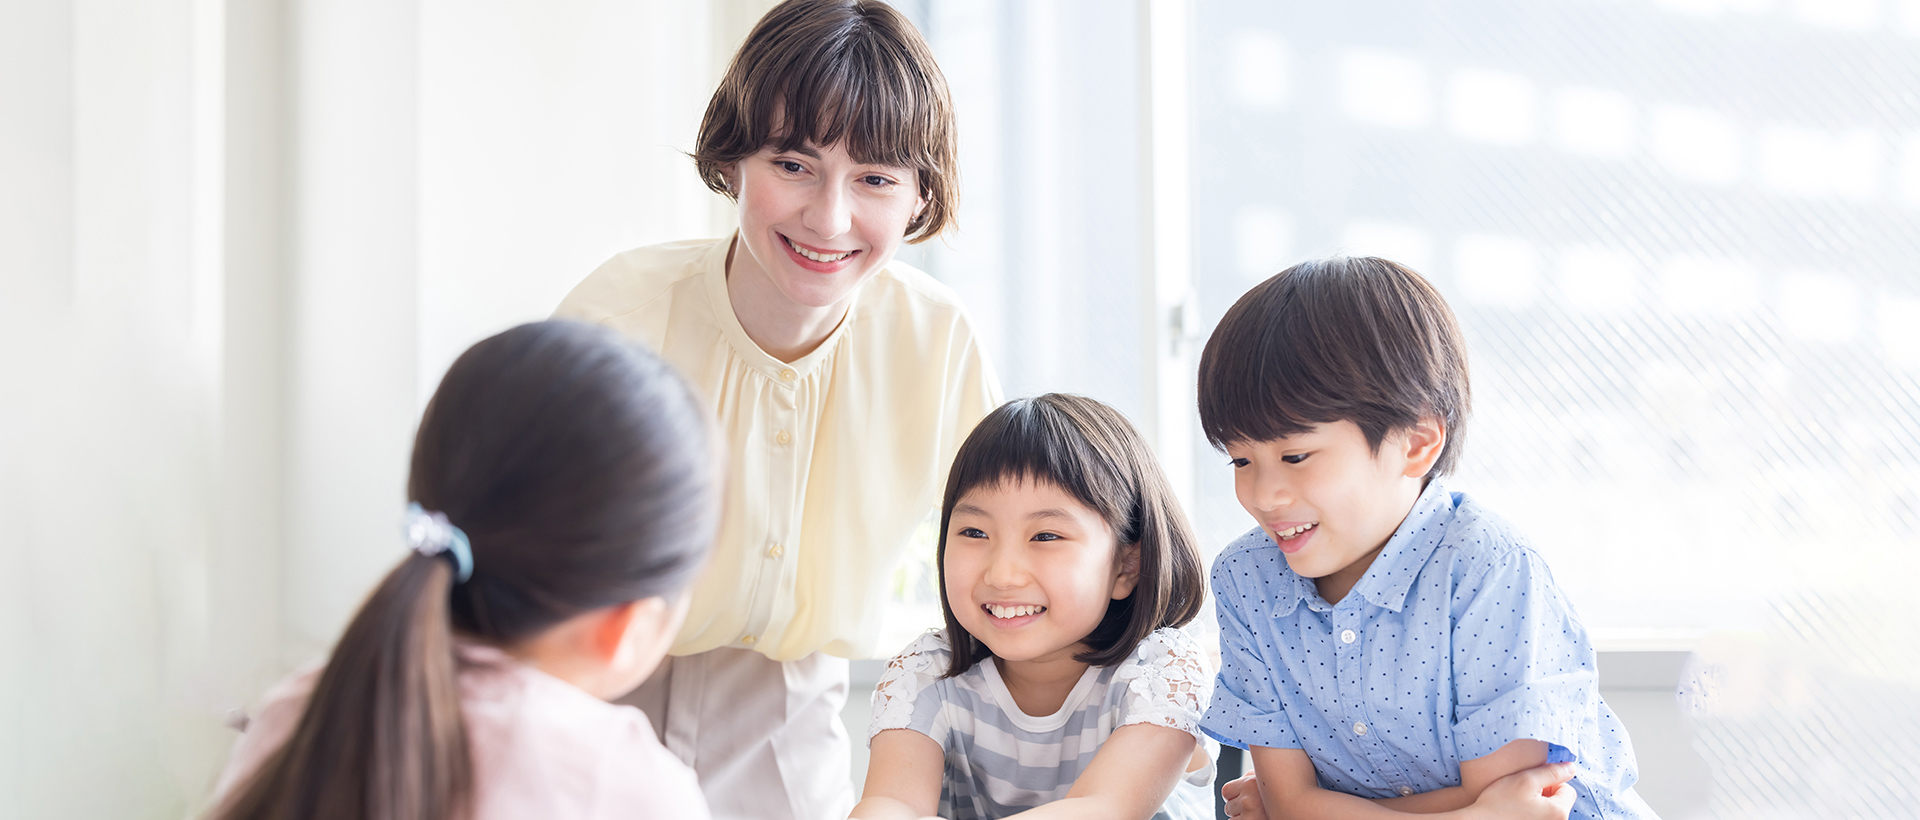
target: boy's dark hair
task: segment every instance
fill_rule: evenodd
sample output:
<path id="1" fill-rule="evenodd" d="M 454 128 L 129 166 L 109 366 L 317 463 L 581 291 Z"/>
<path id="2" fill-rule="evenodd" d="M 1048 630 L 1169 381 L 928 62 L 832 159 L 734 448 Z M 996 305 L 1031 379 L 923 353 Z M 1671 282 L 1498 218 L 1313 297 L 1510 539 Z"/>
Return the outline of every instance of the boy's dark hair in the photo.
<path id="1" fill-rule="evenodd" d="M 700 177 L 713 191 L 735 198 L 731 177 L 737 163 L 766 147 L 789 152 L 807 143 L 824 147 L 844 142 L 855 161 L 916 169 L 920 196 L 927 204 L 906 227 L 907 240 L 916 243 L 938 234 L 952 222 L 958 194 L 957 149 L 953 111 L 946 83 L 925 41 L 907 19 L 879 0 L 789 0 L 768 12 L 755 26 L 731 62 L 704 115 L 693 155 Z"/>
<path id="2" fill-rule="evenodd" d="M 458 686 L 458 638 L 499 646 L 516 642 L 590 609 L 681 592 L 705 561 L 717 524 L 720 480 L 705 410 L 688 384 L 660 357 L 605 328 L 576 322 L 550 321 L 521 325 L 477 343 L 452 363 L 426 409 L 416 436 L 407 489 L 409 499 L 443 514 L 470 538 L 472 575 L 462 583 L 445 557 L 403 551 L 396 527 L 393 550 L 404 555 L 345 627 L 290 737 L 211 814 L 219 820 L 444 819 L 471 815 L 473 775 Z"/>
<path id="3" fill-rule="evenodd" d="M 1442 296 L 1418 274 L 1397 263 L 1373 257 L 1337 257 L 1298 264 L 1253 287 L 1227 311 L 1205 346 L 1199 368 L 1198 401 L 1203 432 L 1220 449 L 1233 442 L 1269 441 L 1301 433 L 1319 424 L 1345 420 L 1358 426 L 1376 452 L 1389 433 L 1410 428 L 1423 418 L 1436 417 L 1445 424 L 1446 442 L 1427 477 L 1449 473 L 1457 463 L 1470 406 L 1467 350 L 1457 322 Z"/>
<path id="4" fill-rule="evenodd" d="M 981 486 L 1024 481 L 1052 483 L 1101 516 L 1116 537 L 1117 550 L 1138 544 L 1140 564 L 1138 580 L 1129 597 L 1111 602 L 1101 623 L 1083 640 L 1090 649 L 1075 659 L 1100 667 L 1124 661 L 1154 629 L 1183 626 L 1198 614 L 1205 593 L 1203 571 L 1196 538 L 1168 481 L 1141 436 L 1119 412 L 1093 399 L 1065 394 L 1050 394 L 1008 402 L 981 420 L 960 448 L 950 471 L 943 502 L 938 550 L 941 601 L 953 660 L 944 677 L 958 676 L 992 653 L 958 623 L 946 592 L 945 553 L 953 508 L 967 492 Z"/>

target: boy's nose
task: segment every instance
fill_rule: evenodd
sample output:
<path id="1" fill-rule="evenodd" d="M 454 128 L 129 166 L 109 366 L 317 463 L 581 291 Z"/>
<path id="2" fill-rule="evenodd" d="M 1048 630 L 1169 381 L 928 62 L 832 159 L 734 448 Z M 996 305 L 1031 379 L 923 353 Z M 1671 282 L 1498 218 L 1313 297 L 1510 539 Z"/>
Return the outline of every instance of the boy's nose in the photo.
<path id="1" fill-rule="evenodd" d="M 844 186 L 832 184 L 819 186 L 817 193 L 808 205 L 803 224 L 822 239 L 831 239 L 849 232 L 851 224 L 850 202 Z"/>

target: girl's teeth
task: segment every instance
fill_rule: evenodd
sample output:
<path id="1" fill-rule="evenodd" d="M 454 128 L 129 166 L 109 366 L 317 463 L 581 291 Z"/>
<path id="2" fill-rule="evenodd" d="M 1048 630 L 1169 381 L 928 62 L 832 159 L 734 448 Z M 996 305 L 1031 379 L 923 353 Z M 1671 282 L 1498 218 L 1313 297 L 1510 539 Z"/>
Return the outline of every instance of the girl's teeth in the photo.
<path id="1" fill-rule="evenodd" d="M 1029 615 L 1037 614 L 1044 611 L 1045 607 L 1036 605 L 1004 606 L 996 605 L 987 605 L 987 609 L 994 618 L 1007 619 Z"/>
<path id="2" fill-rule="evenodd" d="M 834 254 L 818 254 L 798 245 L 790 239 L 786 239 L 787 243 L 800 255 L 813 261 L 825 263 L 839 261 L 851 255 L 851 251 Z"/>
<path id="3" fill-rule="evenodd" d="M 1275 534 L 1282 539 L 1290 539 L 1299 535 L 1317 526 L 1317 524 L 1306 524 L 1279 531 Z"/>

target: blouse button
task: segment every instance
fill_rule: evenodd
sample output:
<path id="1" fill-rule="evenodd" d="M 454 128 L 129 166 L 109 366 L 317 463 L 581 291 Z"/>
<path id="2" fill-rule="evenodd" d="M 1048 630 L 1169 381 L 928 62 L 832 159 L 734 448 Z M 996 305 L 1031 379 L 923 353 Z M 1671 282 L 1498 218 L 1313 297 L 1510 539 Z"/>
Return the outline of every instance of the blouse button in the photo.
<path id="1" fill-rule="evenodd" d="M 789 432 L 784 430 L 780 430 L 775 435 L 775 440 L 778 445 L 788 445 L 791 441 L 791 436 Z"/>
<path id="2" fill-rule="evenodd" d="M 772 558 L 780 558 L 783 554 L 784 551 L 782 545 L 775 543 L 767 551 L 767 555 Z"/>
<path id="3" fill-rule="evenodd" d="M 1403 797 L 1412 795 L 1414 792 L 1410 786 L 1401 786 L 1398 790 L 1398 794 Z"/>
<path id="4" fill-rule="evenodd" d="M 1354 733 L 1359 736 L 1365 736 L 1368 731 L 1367 725 L 1363 722 L 1356 722 L 1353 727 Z"/>
<path id="5" fill-rule="evenodd" d="M 795 380 L 797 374 L 792 369 L 782 369 L 779 375 L 781 380 L 787 382 L 791 382 Z"/>
<path id="6" fill-rule="evenodd" d="M 1341 640 L 1345 643 L 1352 644 L 1356 639 L 1356 634 L 1353 630 L 1349 629 L 1343 631 L 1340 636 Z"/>
<path id="7" fill-rule="evenodd" d="M 752 634 L 741 637 L 740 642 L 745 645 L 751 645 L 755 643 L 756 639 Z"/>

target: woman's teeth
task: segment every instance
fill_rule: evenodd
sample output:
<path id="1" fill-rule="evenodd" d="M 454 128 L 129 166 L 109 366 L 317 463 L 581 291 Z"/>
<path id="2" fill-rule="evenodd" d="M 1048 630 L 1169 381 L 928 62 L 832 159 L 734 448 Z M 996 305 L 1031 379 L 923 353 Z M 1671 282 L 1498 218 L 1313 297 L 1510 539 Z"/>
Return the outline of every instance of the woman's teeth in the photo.
<path id="1" fill-rule="evenodd" d="M 1302 524 L 1285 530 L 1280 530 L 1275 533 L 1280 539 L 1291 539 L 1317 526 L 1317 523 Z"/>
<path id="2" fill-rule="evenodd" d="M 819 254 L 802 247 L 788 238 L 782 237 L 796 252 L 804 257 L 816 262 L 827 263 L 839 261 L 851 255 L 852 251 L 843 252 L 834 254 Z"/>
<path id="3" fill-rule="evenodd" d="M 994 618 L 1007 619 L 1029 615 L 1037 614 L 1044 611 L 1047 607 L 1034 605 L 1004 606 L 988 604 L 984 606 Z"/>

